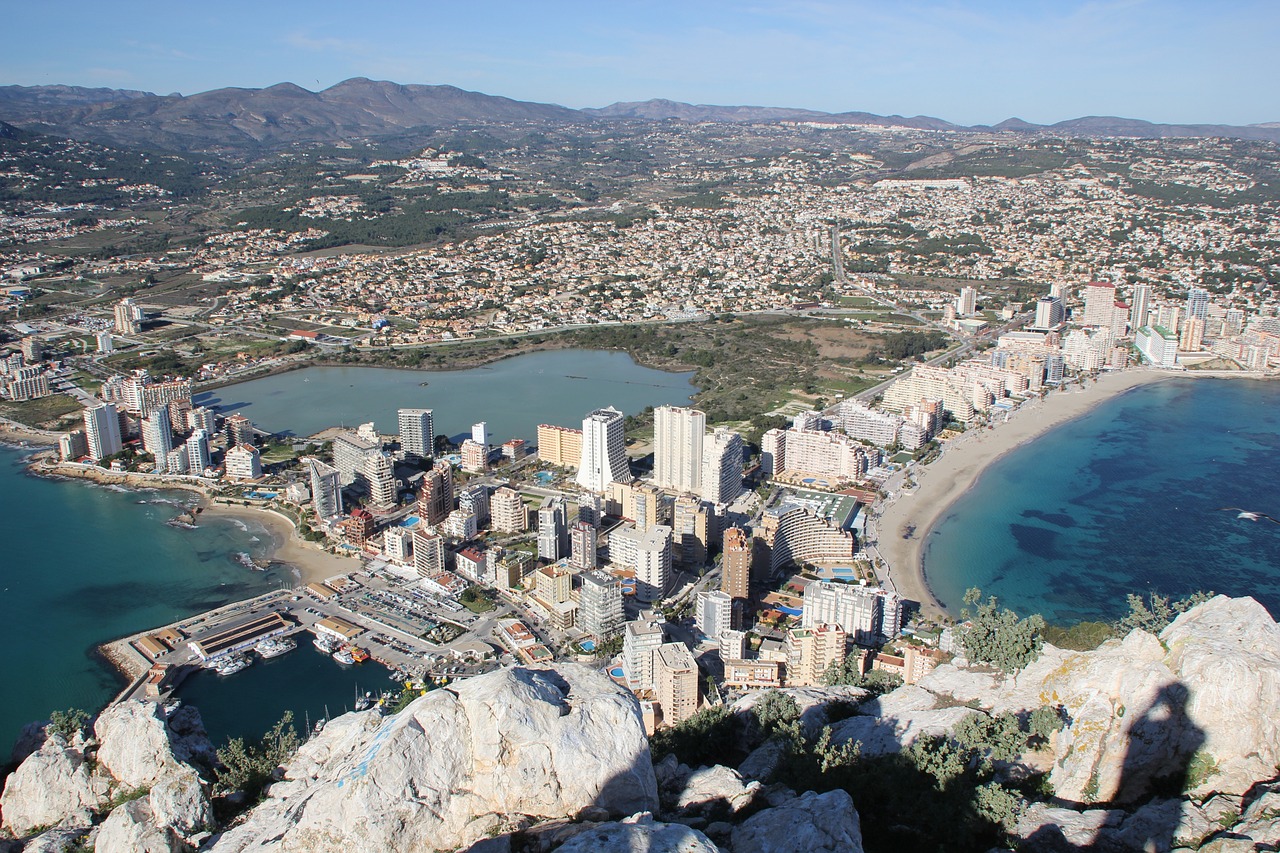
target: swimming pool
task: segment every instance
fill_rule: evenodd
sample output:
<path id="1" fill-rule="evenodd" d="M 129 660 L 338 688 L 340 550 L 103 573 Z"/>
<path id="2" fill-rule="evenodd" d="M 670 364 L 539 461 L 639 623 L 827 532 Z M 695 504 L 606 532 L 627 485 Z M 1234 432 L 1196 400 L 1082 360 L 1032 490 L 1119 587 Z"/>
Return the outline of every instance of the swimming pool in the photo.
<path id="1" fill-rule="evenodd" d="M 420 516 L 412 515 L 407 517 L 399 523 L 399 527 L 407 528 L 412 527 L 420 522 Z"/>
<path id="2" fill-rule="evenodd" d="M 778 604 L 776 604 L 771 607 L 789 616 L 798 617 L 802 615 L 802 608 L 794 608 Z"/>
<path id="3" fill-rule="evenodd" d="M 609 670 L 609 675 L 615 678 L 620 679 L 624 677 L 625 675 L 624 669 L 621 667 L 614 667 Z"/>
<path id="4" fill-rule="evenodd" d="M 596 647 L 595 642 L 592 640 L 587 639 L 579 642 L 578 645 L 585 651 L 590 652 L 594 652 Z"/>
<path id="5" fill-rule="evenodd" d="M 555 478 L 552 473 L 543 471 L 545 472 L 538 472 L 533 475 L 534 479 L 543 485 L 547 485 L 553 482 Z"/>

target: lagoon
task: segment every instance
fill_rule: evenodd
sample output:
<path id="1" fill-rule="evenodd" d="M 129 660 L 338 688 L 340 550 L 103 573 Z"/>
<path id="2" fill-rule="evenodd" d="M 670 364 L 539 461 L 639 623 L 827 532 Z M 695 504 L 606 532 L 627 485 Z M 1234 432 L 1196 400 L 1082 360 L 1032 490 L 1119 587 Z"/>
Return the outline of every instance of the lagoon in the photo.
<path id="1" fill-rule="evenodd" d="M 382 434 L 396 433 L 398 408 L 433 408 L 437 432 L 455 439 L 470 435 L 471 424 L 485 420 L 495 445 L 515 437 L 534 442 L 538 423 L 577 427 L 590 410 L 610 406 L 632 415 L 651 405 L 687 405 L 696 388 L 690 382 L 693 373 L 666 373 L 637 365 L 627 353 L 595 350 L 555 350 L 526 354 L 467 370 L 427 371 L 361 367 L 312 367 L 225 387 L 195 396 L 195 404 L 209 406 L 223 414 L 242 413 L 260 429 L 306 437 L 333 426 L 353 427 L 371 420 Z"/>

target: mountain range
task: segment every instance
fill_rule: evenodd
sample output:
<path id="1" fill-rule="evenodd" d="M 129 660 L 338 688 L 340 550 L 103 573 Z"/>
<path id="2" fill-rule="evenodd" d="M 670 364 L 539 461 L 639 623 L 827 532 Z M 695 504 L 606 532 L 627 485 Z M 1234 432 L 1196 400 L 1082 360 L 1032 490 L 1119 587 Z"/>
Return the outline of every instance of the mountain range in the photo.
<path id="1" fill-rule="evenodd" d="M 882 116 L 864 112 L 833 113 L 782 107 L 696 105 L 659 99 L 577 110 L 556 105 L 521 101 L 439 85 L 409 85 L 355 77 L 316 93 L 287 82 L 260 89 L 227 88 L 189 95 L 68 86 L 0 86 L 0 120 L 33 131 L 108 144 L 188 151 L 243 152 L 281 147 L 300 142 L 321 142 L 390 135 L 414 128 L 503 123 L 560 124 L 619 121 L 656 121 L 768 123 L 785 121 L 901 127 L 935 131 L 1071 135 L 1087 137 L 1223 137 L 1280 142 L 1280 122 L 1244 126 L 1160 124 L 1120 117 L 1089 116 L 1041 126 L 1012 118 L 993 126 L 963 126 L 930 116 Z"/>

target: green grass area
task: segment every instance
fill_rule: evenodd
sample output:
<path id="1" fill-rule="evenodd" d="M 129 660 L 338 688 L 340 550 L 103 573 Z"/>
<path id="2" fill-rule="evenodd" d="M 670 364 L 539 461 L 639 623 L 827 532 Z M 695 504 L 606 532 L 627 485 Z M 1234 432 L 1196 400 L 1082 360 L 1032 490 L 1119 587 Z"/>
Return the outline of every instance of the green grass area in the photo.
<path id="1" fill-rule="evenodd" d="M 903 314 L 893 313 L 888 315 L 885 321 L 900 325 L 911 326 L 918 326 L 923 325 L 920 321 L 913 317 Z"/>
<path id="2" fill-rule="evenodd" d="M 83 406 L 74 398 L 65 394 L 55 394 L 48 397 L 26 401 L 5 401 L 0 404 L 0 412 L 3 416 L 28 426 L 44 428 L 55 428 L 59 420 L 83 410 Z"/>
<path id="3" fill-rule="evenodd" d="M 843 307 L 862 308 L 860 307 L 873 308 L 881 306 L 876 300 L 863 296 L 853 296 L 851 297 L 842 297 L 838 300 L 839 304 Z"/>

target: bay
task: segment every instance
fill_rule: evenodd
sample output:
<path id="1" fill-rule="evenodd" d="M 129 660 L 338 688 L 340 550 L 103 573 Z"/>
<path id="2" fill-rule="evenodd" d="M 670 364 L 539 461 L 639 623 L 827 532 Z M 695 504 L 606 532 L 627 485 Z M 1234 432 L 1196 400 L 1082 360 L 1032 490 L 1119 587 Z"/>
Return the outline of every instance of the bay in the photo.
<path id="1" fill-rule="evenodd" d="M 1280 524 L 1239 518 L 1233 507 L 1280 516 L 1280 381 L 1184 378 L 1139 386 L 995 461 L 928 534 L 923 562 L 930 587 L 951 613 L 958 612 L 965 589 L 977 586 L 1021 614 L 1038 613 L 1057 624 L 1116 619 L 1127 612 L 1126 594 L 1153 592 L 1178 598 L 1199 590 L 1256 598 L 1275 615 L 1280 615 Z"/>

